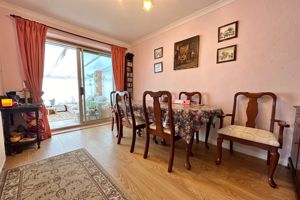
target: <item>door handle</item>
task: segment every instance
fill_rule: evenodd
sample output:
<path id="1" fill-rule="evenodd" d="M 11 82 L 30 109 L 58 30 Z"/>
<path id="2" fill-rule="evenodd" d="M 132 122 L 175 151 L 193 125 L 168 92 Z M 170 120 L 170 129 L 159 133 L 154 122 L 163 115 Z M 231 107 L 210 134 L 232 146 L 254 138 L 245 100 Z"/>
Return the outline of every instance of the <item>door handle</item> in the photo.
<path id="1" fill-rule="evenodd" d="M 84 87 L 80 87 L 79 89 L 79 93 L 80 95 L 84 95 Z"/>

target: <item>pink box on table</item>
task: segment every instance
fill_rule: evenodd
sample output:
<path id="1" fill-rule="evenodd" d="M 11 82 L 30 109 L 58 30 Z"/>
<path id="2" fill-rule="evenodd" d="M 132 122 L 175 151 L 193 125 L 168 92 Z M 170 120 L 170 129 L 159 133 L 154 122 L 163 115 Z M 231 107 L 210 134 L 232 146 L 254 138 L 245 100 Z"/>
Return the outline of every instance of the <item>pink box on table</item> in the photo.
<path id="1" fill-rule="evenodd" d="M 190 105 L 190 100 L 186 100 L 174 99 L 173 102 L 175 104 L 181 104 L 186 105 Z"/>

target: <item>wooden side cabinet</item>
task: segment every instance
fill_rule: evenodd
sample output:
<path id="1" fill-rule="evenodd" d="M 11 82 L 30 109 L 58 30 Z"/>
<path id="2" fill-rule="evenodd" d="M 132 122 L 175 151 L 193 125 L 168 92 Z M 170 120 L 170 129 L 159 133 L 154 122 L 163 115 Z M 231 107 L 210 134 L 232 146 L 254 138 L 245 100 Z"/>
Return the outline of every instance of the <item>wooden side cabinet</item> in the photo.
<path id="1" fill-rule="evenodd" d="M 300 195 L 300 144 L 300 106 L 295 106 L 296 110 L 296 114 L 294 128 L 293 138 L 291 151 L 291 155 L 289 159 L 289 166 L 291 169 L 293 176 L 297 193 L 297 199 L 299 199 Z"/>
<path id="2" fill-rule="evenodd" d="M 5 145 L 6 154 L 9 155 L 13 153 L 18 153 L 22 152 L 23 147 L 36 143 L 38 147 L 39 148 L 40 148 L 40 144 L 41 136 L 39 130 L 39 123 L 39 111 L 40 105 L 35 105 L 31 104 L 29 105 L 25 105 L 13 107 L 4 108 L 0 108 L 3 122 L 4 135 Z M 30 112 L 34 112 L 35 114 L 36 125 L 35 137 L 33 138 L 24 138 L 21 140 L 17 142 L 11 142 L 10 139 L 11 133 L 11 129 L 14 125 L 14 119 L 13 115 L 17 113 L 28 113 Z"/>

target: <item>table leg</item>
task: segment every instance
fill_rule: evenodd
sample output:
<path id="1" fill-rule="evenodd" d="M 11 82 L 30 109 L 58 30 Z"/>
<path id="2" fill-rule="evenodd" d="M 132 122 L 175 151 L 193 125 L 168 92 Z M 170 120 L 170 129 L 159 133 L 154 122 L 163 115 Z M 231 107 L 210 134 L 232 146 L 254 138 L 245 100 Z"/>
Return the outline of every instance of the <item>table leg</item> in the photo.
<path id="1" fill-rule="evenodd" d="M 210 132 L 211 125 L 212 121 L 212 117 L 210 117 L 209 120 L 206 125 L 206 129 L 205 142 L 206 148 L 209 149 L 208 140 L 208 139 Z"/>
<path id="2" fill-rule="evenodd" d="M 194 155 L 192 151 L 192 148 L 194 140 L 194 135 L 195 133 L 194 133 L 192 138 L 191 139 L 190 144 L 191 142 L 191 146 L 190 149 L 191 147 L 190 152 L 190 156 L 193 157 Z M 196 134 L 197 134 L 198 133 L 196 133 Z"/>
<path id="3" fill-rule="evenodd" d="M 194 137 L 194 133 L 192 133 L 191 141 L 188 143 L 187 142 L 186 151 L 186 160 L 185 165 L 186 169 L 190 170 L 191 168 L 191 166 L 189 158 L 190 157 L 192 152 L 191 151 L 193 143 Z"/>

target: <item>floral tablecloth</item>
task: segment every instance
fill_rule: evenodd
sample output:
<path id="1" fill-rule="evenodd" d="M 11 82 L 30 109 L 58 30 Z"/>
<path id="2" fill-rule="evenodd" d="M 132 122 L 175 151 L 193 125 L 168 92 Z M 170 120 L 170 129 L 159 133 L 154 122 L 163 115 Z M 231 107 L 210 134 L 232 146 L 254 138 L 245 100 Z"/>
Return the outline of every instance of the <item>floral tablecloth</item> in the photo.
<path id="1" fill-rule="evenodd" d="M 194 132 L 199 131 L 204 124 L 208 123 L 210 119 L 215 119 L 216 116 L 223 114 L 222 109 L 217 107 L 205 105 L 194 104 L 188 105 L 176 104 L 172 104 L 173 113 L 175 129 L 175 134 L 178 135 L 189 143 L 192 136 Z M 133 108 L 135 117 L 144 119 L 144 114 L 143 110 L 142 101 L 133 101 Z M 163 126 L 167 127 L 166 119 L 167 115 L 167 104 L 161 103 L 161 107 L 163 111 L 164 121 Z M 147 102 L 148 109 L 149 113 L 149 117 L 153 119 L 153 102 Z"/>

